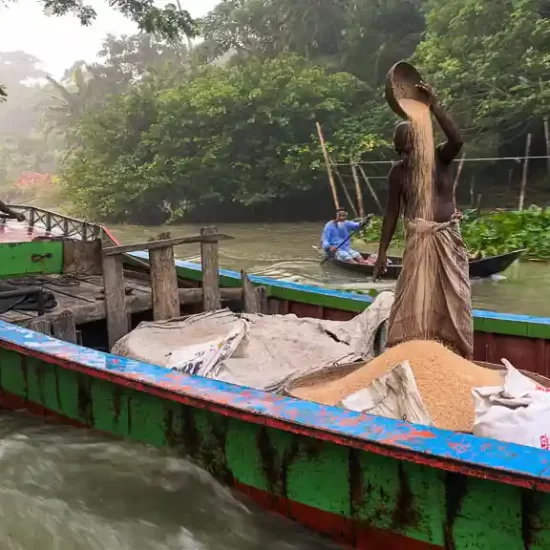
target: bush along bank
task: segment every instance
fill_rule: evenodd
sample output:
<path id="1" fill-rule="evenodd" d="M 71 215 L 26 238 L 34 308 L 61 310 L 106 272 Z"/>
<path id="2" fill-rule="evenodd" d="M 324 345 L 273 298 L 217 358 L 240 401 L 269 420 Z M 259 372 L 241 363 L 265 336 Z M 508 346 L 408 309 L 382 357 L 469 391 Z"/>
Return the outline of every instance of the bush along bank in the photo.
<path id="1" fill-rule="evenodd" d="M 471 257 L 485 257 L 497 255 L 525 248 L 524 259 L 550 261 L 550 208 L 543 208 L 533 205 L 528 209 L 521 211 L 496 211 L 479 214 L 475 211 L 465 212 L 461 225 L 461 229 L 465 244 Z M 382 217 L 375 217 L 363 232 L 360 238 L 367 243 L 378 243 L 381 233 Z M 391 245 L 398 247 L 404 245 L 404 233 L 402 220 L 400 219 Z"/>

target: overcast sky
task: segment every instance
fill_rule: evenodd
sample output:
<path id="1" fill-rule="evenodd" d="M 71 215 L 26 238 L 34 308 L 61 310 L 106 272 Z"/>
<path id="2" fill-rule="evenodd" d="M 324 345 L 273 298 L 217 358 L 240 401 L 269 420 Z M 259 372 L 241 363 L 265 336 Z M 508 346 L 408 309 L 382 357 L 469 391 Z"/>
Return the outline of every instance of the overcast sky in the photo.
<path id="1" fill-rule="evenodd" d="M 0 1 L 0 51 L 22 50 L 37 57 L 43 61 L 43 68 L 57 78 L 61 77 L 65 69 L 71 66 L 74 61 L 82 59 L 92 61 L 99 50 L 103 39 L 107 34 L 121 35 L 136 32 L 136 26 L 117 12 L 111 9 L 104 0 L 84 0 L 86 4 L 92 4 L 98 13 L 97 18 L 90 27 L 82 27 L 74 16 L 50 17 L 44 15 L 41 4 L 36 0 L 17 0 L 16 2 L 5 5 Z M 182 7 L 190 11 L 191 15 L 197 17 L 205 14 L 217 4 L 219 0 L 182 0 Z"/>

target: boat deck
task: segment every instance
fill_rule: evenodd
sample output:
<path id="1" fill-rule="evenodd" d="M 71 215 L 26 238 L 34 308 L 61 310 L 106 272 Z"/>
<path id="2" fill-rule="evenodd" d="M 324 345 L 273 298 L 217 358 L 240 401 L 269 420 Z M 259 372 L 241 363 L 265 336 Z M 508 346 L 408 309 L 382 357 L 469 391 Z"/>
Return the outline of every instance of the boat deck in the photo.
<path id="1" fill-rule="evenodd" d="M 78 275 L 32 275 L 5 281 L 22 286 L 40 286 L 46 291 L 53 293 L 57 304 L 55 308 L 46 311 L 46 316 L 53 317 L 68 309 L 74 316 L 77 324 L 98 320 L 105 318 L 104 297 L 104 285 L 102 276 Z M 129 311 L 151 307 L 152 300 L 150 284 L 146 281 L 135 279 L 130 276 L 125 275 L 125 284 L 127 300 L 135 305 Z M 13 323 L 27 325 L 38 317 L 38 312 L 22 310 L 16 308 L 0 314 L 0 320 Z"/>

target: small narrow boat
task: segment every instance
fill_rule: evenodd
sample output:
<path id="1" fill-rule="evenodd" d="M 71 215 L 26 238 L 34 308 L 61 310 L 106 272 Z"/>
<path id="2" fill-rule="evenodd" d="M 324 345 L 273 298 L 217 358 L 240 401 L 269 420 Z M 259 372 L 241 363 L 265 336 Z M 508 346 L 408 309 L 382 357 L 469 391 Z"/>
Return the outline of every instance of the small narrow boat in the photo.
<path id="1" fill-rule="evenodd" d="M 469 260 L 469 272 L 470 278 L 486 278 L 504 271 L 525 252 L 525 248 L 504 254 L 485 258 Z M 358 264 L 342 261 L 332 257 L 328 261 L 337 266 L 346 270 L 364 274 L 367 276 L 372 276 L 374 272 L 374 265 Z M 383 278 L 389 280 L 394 280 L 398 278 L 402 267 L 402 257 L 389 256 L 390 263 Z M 363 254 L 363 258 L 368 258 L 369 254 Z"/>

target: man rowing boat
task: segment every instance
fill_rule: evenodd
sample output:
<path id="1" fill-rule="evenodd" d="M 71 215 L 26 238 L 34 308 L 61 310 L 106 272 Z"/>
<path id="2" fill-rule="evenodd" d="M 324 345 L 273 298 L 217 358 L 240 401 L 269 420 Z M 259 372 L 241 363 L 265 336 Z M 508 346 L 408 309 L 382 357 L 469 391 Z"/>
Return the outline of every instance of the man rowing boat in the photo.
<path id="1" fill-rule="evenodd" d="M 368 263 L 359 252 L 351 248 L 350 241 L 351 234 L 361 228 L 364 223 L 347 220 L 347 213 L 345 209 L 341 208 L 336 211 L 336 217 L 325 225 L 322 236 L 322 250 L 329 256 L 344 262 L 362 264 Z"/>
<path id="2" fill-rule="evenodd" d="M 465 357 L 470 359 L 473 354 L 473 330 L 468 259 L 459 228 L 460 214 L 455 207 L 454 183 L 451 171 L 451 164 L 461 150 L 463 143 L 459 128 L 439 104 L 431 87 L 423 83 L 418 86 L 427 96 L 431 110 L 448 140 L 436 148 L 432 188 L 433 198 L 431 207 L 432 215 L 430 220 L 422 218 L 415 203 L 415 190 L 413 186 L 413 158 L 418 157 L 413 150 L 411 122 L 403 122 L 398 125 L 394 137 L 394 147 L 402 159 L 392 167 L 388 177 L 389 190 L 377 261 L 375 265 L 375 278 L 386 271 L 386 254 L 395 230 L 399 215 L 402 211 L 406 222 L 406 241 L 402 270 L 396 286 L 395 299 L 390 317 L 387 342 L 389 346 L 408 340 L 421 339 L 432 339 L 441 341 Z"/>

